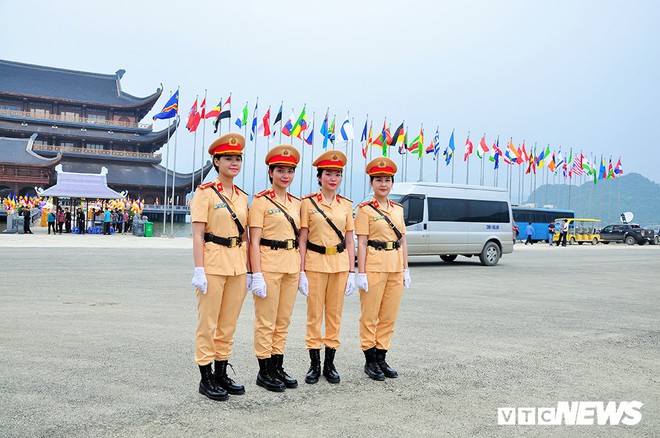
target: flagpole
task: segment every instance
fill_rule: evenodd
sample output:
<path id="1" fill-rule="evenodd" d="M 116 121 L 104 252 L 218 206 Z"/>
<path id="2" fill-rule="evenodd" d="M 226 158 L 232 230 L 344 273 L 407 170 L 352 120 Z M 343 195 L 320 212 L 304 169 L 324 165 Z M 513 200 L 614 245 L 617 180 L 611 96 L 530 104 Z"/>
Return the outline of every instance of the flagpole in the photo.
<path id="1" fill-rule="evenodd" d="M 354 117 L 351 117 L 351 124 L 353 131 L 353 137 L 351 140 L 351 150 L 350 154 L 351 163 L 354 157 L 354 144 L 355 130 Z M 351 167 L 350 178 L 350 193 L 349 198 L 353 199 L 353 192 L 354 174 L 353 167 L 351 164 L 350 169 Z M 351 114 L 347 111 L 347 115 Z"/>
<path id="2" fill-rule="evenodd" d="M 165 237 L 166 217 L 167 207 L 166 209 L 167 203 L 168 181 L 168 177 L 169 155 L 170 149 L 169 145 L 171 128 L 171 117 L 168 120 L 168 126 L 167 149 L 165 171 L 164 195 L 163 202 L 163 228 L 161 237 Z M 172 95 L 170 91 L 170 99 Z"/>
<path id="3" fill-rule="evenodd" d="M 368 144 L 368 133 L 364 140 L 365 145 L 364 143 L 362 146 L 363 152 L 364 150 L 365 170 L 368 163 L 367 161 L 368 151 L 368 150 L 364 148 L 371 148 Z M 363 194 L 362 198 L 364 199 L 366 197 L 366 193 L 367 180 L 367 176 L 366 171 L 363 175 Z M 368 122 L 368 114 L 366 114 L 365 124 L 365 128 Z"/>
<path id="4" fill-rule="evenodd" d="M 369 156 L 369 160 L 370 162 L 373 158 L 373 143 L 371 144 L 369 144 L 369 138 L 367 138 L 367 146 L 369 150 L 368 154 Z M 369 188 L 369 186 L 365 184 L 365 188 L 364 198 L 368 195 L 369 191 L 368 186 Z M 366 184 L 366 172 L 365 174 L 365 182 Z M 365 163 L 365 167 L 366 169 L 366 165 Z M 372 126 L 371 124 L 370 127 Z"/>
<path id="5" fill-rule="evenodd" d="M 173 171 L 172 189 L 171 216 L 171 227 L 170 238 L 174 237 L 173 231 L 174 215 L 174 205 L 176 201 L 175 194 L 176 171 L 177 153 L 177 147 L 178 131 L 176 129 L 175 134 L 174 158 Z M 179 122 L 179 116 L 177 113 L 176 118 L 177 126 Z"/>
<path id="6" fill-rule="evenodd" d="M 257 138 L 258 138 L 256 125 L 253 133 L 254 137 L 254 155 L 253 160 L 252 189 L 252 193 L 255 194 L 256 176 L 256 162 L 257 142 Z M 256 123 L 256 119 L 258 115 L 258 97 L 257 95 L 255 106 L 255 110 L 252 124 Z"/>
<path id="7" fill-rule="evenodd" d="M 484 184 L 484 164 L 485 152 L 484 150 L 483 155 L 480 159 L 481 160 L 480 173 L 480 185 L 483 186 Z M 485 139 L 485 132 L 483 138 Z M 480 145 L 481 147 L 481 142 Z"/>
<path id="8" fill-rule="evenodd" d="M 455 160 L 455 149 L 451 151 L 451 163 L 452 167 L 451 172 L 451 183 L 454 184 L 454 172 L 455 166 L 454 168 Z M 453 134 L 454 134 L 455 130 L 453 128 L 452 133 Z"/>
<path id="9" fill-rule="evenodd" d="M 203 182 L 204 175 L 203 174 L 204 162 L 204 158 L 205 136 L 205 131 L 206 117 L 204 117 L 203 120 L 202 142 L 202 150 L 200 156 L 201 160 L 200 175 L 200 184 L 204 183 Z M 206 88 L 205 90 L 204 101 L 206 107 L 207 90 Z M 203 115 L 206 116 L 206 114 Z"/>
<path id="10" fill-rule="evenodd" d="M 435 182 L 438 183 L 439 181 L 439 161 L 437 158 L 437 150 L 439 149 L 439 145 L 438 145 L 434 143 L 434 149 L 433 154 L 434 152 L 434 158 L 436 162 Z M 436 130 L 436 132 L 439 132 L 439 125 L 437 125 Z M 435 136 L 434 139 L 435 141 Z"/>
<path id="11" fill-rule="evenodd" d="M 467 154 L 466 165 L 467 163 L 466 178 L 466 185 L 469 185 L 469 167 L 470 155 L 472 154 Z M 468 140 L 469 142 L 470 132 L 470 131 L 468 131 Z M 467 148 L 467 145 L 466 146 Z"/>
<path id="12" fill-rule="evenodd" d="M 193 150 L 192 167 L 191 189 L 192 192 L 194 192 L 195 175 L 195 171 L 194 164 L 196 160 L 196 143 L 197 127 L 195 127 L 194 136 Z M 197 94 L 195 102 L 197 102 L 198 98 Z M 196 113 L 197 112 L 197 108 L 195 108 Z M 195 115 L 192 116 L 195 117 Z"/>
<path id="13" fill-rule="evenodd" d="M 246 172 L 244 168 L 242 168 L 242 187 L 245 188 L 246 178 Z M 247 141 L 247 119 L 243 125 L 244 131 L 244 140 L 245 138 L 247 143 Z M 248 105 L 248 101 L 246 101 L 245 109 Z"/>
<path id="14" fill-rule="evenodd" d="M 408 174 L 408 156 L 409 152 L 407 148 L 409 146 L 406 144 L 404 144 L 405 154 L 403 158 L 404 169 L 403 172 L 403 182 L 407 182 Z M 406 124 L 406 133 L 410 131 L 408 131 L 408 126 Z M 366 175 L 365 173 L 365 177 L 366 179 Z"/>
<path id="15" fill-rule="evenodd" d="M 312 161 L 314 158 L 314 135 L 312 138 L 312 142 L 311 159 Z M 311 177 L 310 180 L 310 194 L 312 190 L 312 185 L 313 181 Z M 313 110 L 313 117 L 315 117 L 315 113 Z M 303 194 L 301 191 L 300 195 L 303 196 Z M 311 168 L 312 168 L 312 166 L 308 166 Z M 315 124 L 315 119 L 314 122 Z"/>
<path id="16" fill-rule="evenodd" d="M 280 117 L 280 121 L 279 136 L 279 143 L 282 144 L 282 131 L 283 117 L 283 113 Z M 283 108 L 283 101 L 282 99 L 280 108 L 284 109 Z"/>
<path id="17" fill-rule="evenodd" d="M 303 131 L 301 131 L 301 164 L 305 163 L 304 162 L 305 150 L 305 140 L 304 140 L 307 128 Z M 303 194 L 303 180 L 301 177 L 300 184 L 300 195 L 302 198 Z M 313 120 L 314 118 L 315 113 L 313 110 Z M 305 108 L 306 107 L 306 103 L 305 102 L 304 107 Z"/>
<path id="18" fill-rule="evenodd" d="M 423 135 L 422 133 L 422 138 L 420 139 L 422 142 L 422 150 L 419 154 L 420 165 L 420 169 L 419 182 L 423 182 L 423 167 L 424 161 L 423 163 L 423 158 L 425 151 L 423 141 Z M 421 125 L 421 132 L 423 132 L 423 122 Z M 419 150 L 419 145 L 418 147 L 418 152 Z"/>

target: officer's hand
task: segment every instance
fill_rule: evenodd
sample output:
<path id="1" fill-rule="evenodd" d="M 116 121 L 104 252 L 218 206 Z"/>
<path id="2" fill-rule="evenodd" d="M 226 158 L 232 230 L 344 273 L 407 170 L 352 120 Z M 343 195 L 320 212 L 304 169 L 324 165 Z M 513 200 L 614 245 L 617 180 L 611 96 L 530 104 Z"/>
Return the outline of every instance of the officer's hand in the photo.
<path id="1" fill-rule="evenodd" d="M 201 290 L 203 294 L 207 294 L 207 284 L 208 286 L 206 275 L 203 267 L 194 267 L 194 275 L 191 283 L 196 289 Z"/>
<path id="2" fill-rule="evenodd" d="M 357 287 L 356 288 L 355 274 L 354 272 L 350 272 L 348 277 L 345 292 L 345 296 L 349 296 L 353 294 L 355 291 Z"/>
<path id="3" fill-rule="evenodd" d="M 307 297 L 309 293 L 309 285 L 307 277 L 305 272 L 301 270 L 299 278 L 298 291 L 298 292 Z"/>
<path id="4" fill-rule="evenodd" d="M 246 286 L 248 291 L 252 290 L 253 274 L 251 273 L 247 273 L 246 276 Z"/>
<path id="5" fill-rule="evenodd" d="M 253 294 L 261 298 L 265 298 L 266 296 L 267 288 L 262 273 L 253 273 L 252 276 L 251 290 Z"/>
<path id="6" fill-rule="evenodd" d="M 411 280 L 410 271 L 407 267 L 405 270 L 404 268 L 403 275 L 404 275 L 403 284 L 405 288 L 409 288 L 411 284 Z"/>
<path id="7" fill-rule="evenodd" d="M 356 281 L 356 284 L 357 288 L 362 290 L 366 292 L 368 292 L 368 281 L 366 273 L 358 273 Z"/>

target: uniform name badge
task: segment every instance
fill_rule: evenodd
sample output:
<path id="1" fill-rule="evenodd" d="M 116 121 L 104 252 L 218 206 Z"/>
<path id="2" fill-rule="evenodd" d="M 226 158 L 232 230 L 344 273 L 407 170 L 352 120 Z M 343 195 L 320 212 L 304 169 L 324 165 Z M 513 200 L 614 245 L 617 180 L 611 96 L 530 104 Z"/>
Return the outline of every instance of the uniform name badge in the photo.
<path id="1" fill-rule="evenodd" d="M 225 208 L 227 207 L 227 204 L 225 203 L 221 203 L 217 204 L 214 204 L 213 207 L 214 209 Z"/>

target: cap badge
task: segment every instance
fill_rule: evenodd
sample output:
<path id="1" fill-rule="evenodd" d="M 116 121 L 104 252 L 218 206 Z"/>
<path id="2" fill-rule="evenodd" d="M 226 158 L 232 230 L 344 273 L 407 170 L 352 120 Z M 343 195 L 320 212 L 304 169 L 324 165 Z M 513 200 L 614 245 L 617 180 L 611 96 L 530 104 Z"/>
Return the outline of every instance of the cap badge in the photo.
<path id="1" fill-rule="evenodd" d="M 284 149 L 282 153 L 282 155 L 286 157 L 291 155 L 290 154 L 290 153 L 289 149 Z"/>
<path id="2" fill-rule="evenodd" d="M 229 140 L 229 145 L 234 146 L 238 144 L 238 142 L 236 138 L 235 137 L 231 137 Z"/>
<path id="3" fill-rule="evenodd" d="M 333 161 L 337 161 L 339 158 L 340 157 L 336 154 L 334 154 L 331 156 L 331 160 Z"/>
<path id="4" fill-rule="evenodd" d="M 386 165 L 385 161 L 383 160 L 382 160 L 378 162 L 378 166 L 381 167 L 385 167 Z"/>

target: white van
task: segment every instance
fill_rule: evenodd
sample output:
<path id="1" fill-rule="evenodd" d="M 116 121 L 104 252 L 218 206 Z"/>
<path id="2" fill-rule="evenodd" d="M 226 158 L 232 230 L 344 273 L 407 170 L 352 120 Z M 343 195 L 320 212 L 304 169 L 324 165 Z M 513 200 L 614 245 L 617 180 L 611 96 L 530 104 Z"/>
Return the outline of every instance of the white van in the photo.
<path id="1" fill-rule="evenodd" d="M 421 183 L 395 183 L 389 197 L 393 201 L 401 203 L 405 211 L 406 235 L 409 255 L 439 255 L 444 262 L 453 262 L 459 254 L 467 257 L 478 256 L 483 265 L 492 266 L 497 264 L 502 254 L 513 253 L 512 226 L 512 216 L 508 193 L 505 189 L 489 187 L 419 182 Z"/>

